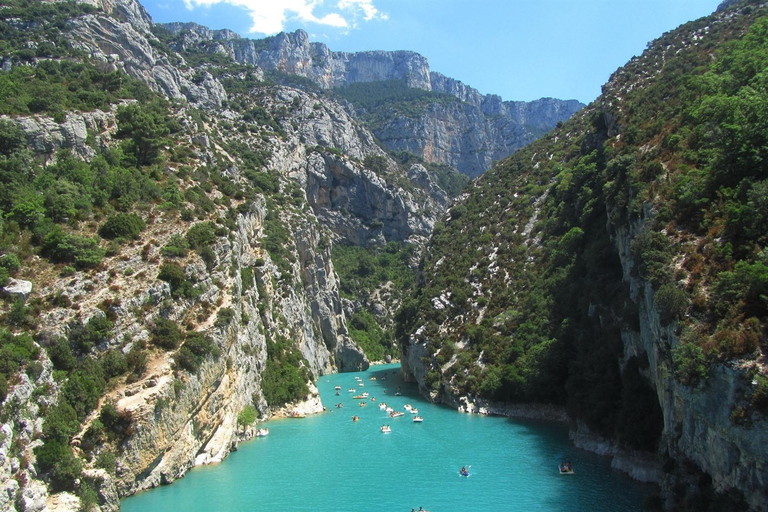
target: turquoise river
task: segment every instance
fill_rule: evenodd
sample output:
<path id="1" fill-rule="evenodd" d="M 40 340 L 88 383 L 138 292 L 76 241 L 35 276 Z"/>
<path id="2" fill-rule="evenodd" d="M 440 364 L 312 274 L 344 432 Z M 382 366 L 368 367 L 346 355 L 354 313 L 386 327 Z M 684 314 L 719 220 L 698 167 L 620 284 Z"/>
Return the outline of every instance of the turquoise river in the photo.
<path id="1" fill-rule="evenodd" d="M 272 420 L 259 426 L 269 427 L 269 435 L 244 443 L 219 465 L 195 468 L 177 482 L 126 499 L 121 503 L 123 512 L 218 511 L 408 512 L 421 507 L 432 512 L 501 511 L 548 511 L 630 512 L 643 510 L 644 496 L 650 489 L 609 468 L 609 460 L 578 449 L 569 444 L 566 427 L 555 423 L 463 414 L 447 407 L 428 403 L 418 395 L 415 385 L 402 384 L 398 365 L 375 366 L 366 372 L 322 376 L 317 384 L 327 412 L 305 418 Z M 559 476 L 558 463 L 564 459 L 572 463 L 575 475 Z M 392 419 L 378 406 L 382 401 L 406 415 Z M 412 422 L 412 414 L 404 410 L 405 403 L 418 408 L 423 423 Z M 371 394 L 364 408 L 352 397 L 363 392 Z M 461 477 L 458 470 L 464 465 L 469 467 L 470 477 Z M 391 425 L 391 433 L 380 432 L 383 424 Z M 335 386 L 341 386 L 340 395 L 335 397 Z"/>

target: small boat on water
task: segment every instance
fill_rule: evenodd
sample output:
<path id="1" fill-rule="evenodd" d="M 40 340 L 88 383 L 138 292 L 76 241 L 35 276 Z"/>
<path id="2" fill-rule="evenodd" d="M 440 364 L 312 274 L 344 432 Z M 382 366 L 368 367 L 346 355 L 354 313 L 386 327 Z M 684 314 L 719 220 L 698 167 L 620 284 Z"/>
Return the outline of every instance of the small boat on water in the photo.
<path id="1" fill-rule="evenodd" d="M 417 408 L 412 408 L 410 412 L 413 414 L 418 414 L 419 412 Z"/>
<path id="2" fill-rule="evenodd" d="M 269 429 L 267 428 L 261 428 L 257 430 L 255 436 L 258 437 L 263 437 L 268 435 L 269 433 Z"/>
<path id="3" fill-rule="evenodd" d="M 462 467 L 459 473 L 461 473 L 459 474 L 464 477 L 468 477 L 471 475 L 466 467 Z"/>
<path id="4" fill-rule="evenodd" d="M 361 394 L 359 395 L 355 395 L 354 394 L 353 399 L 364 399 L 368 397 L 363 395 L 365 394 Z"/>
<path id="5" fill-rule="evenodd" d="M 379 407 L 381 410 L 385 410 L 387 408 L 387 404 L 385 402 L 381 402 L 379 403 Z"/>
<path id="6" fill-rule="evenodd" d="M 370 381 L 376 381 L 376 377 L 372 377 L 371 376 Z"/>
<path id="7" fill-rule="evenodd" d="M 395 396 L 401 396 L 401 392 L 399 391 L 398 390 L 395 394 Z"/>
<path id="8" fill-rule="evenodd" d="M 570 462 L 565 462 L 567 463 L 563 463 L 559 464 L 558 468 L 560 476 L 561 475 L 573 475 L 575 474 Z"/>
<path id="9" fill-rule="evenodd" d="M 413 418 L 413 422 L 418 423 L 424 422 L 423 421 L 423 417 L 419 416 L 414 416 Z"/>
<path id="10" fill-rule="evenodd" d="M 389 425 L 382 425 L 380 430 L 381 430 L 382 433 L 390 433 L 391 431 L 391 429 Z"/>
<path id="11" fill-rule="evenodd" d="M 364 387 L 364 383 L 363 382 L 359 382 L 358 385 L 360 387 Z"/>
<path id="12" fill-rule="evenodd" d="M 340 403 L 336 404 L 336 407 L 339 408 L 343 408 L 343 403 Z"/>
<path id="13" fill-rule="evenodd" d="M 409 411 L 411 411 L 412 407 L 410 404 L 406 404 L 402 407 L 406 410 Z"/>
<path id="14" fill-rule="evenodd" d="M 404 416 L 404 412 L 394 411 L 389 414 L 389 417 L 394 418 Z"/>
<path id="15" fill-rule="evenodd" d="M 341 390 L 341 386 L 337 385 L 336 387 L 335 385 L 335 390 Z"/>
<path id="16" fill-rule="evenodd" d="M 298 412 L 294 412 L 296 411 L 289 413 L 289 417 L 294 418 L 305 418 L 305 414 Z"/>
<path id="17" fill-rule="evenodd" d="M 348 392 L 354 393 L 355 391 L 356 393 L 356 389 L 352 388 L 348 389 Z"/>
<path id="18" fill-rule="evenodd" d="M 387 413 L 393 413 L 394 411 L 395 410 L 391 407 L 386 407 L 386 409 L 385 409 Z"/>

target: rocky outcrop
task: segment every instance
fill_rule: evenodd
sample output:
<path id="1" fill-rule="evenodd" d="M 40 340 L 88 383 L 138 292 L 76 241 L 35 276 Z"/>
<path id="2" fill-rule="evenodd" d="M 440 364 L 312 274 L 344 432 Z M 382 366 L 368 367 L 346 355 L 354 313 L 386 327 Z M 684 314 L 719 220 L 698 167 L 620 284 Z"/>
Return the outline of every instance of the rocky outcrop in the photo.
<path id="1" fill-rule="evenodd" d="M 107 13 L 116 13 L 113 17 L 102 13 L 82 16 L 70 20 L 70 28 L 69 35 L 75 48 L 86 52 L 99 62 L 105 72 L 120 70 L 135 78 L 140 79 L 155 90 L 175 99 L 186 99 L 204 108 L 218 108 L 227 97 L 222 85 L 208 73 L 204 73 L 202 80 L 192 80 L 192 70 L 182 71 L 170 62 L 167 56 L 154 48 L 151 43 L 155 38 L 150 31 L 152 24 L 151 19 L 142 6 L 137 2 L 130 0 L 97 0 Z"/>
<path id="2" fill-rule="evenodd" d="M 114 109 L 108 112 L 96 110 L 91 112 L 75 113 L 67 113 L 63 121 L 59 122 L 46 116 L 20 116 L 12 119 L 17 123 L 24 133 L 27 147 L 47 161 L 51 161 L 59 149 L 68 149 L 83 158 L 89 160 L 96 155 L 96 150 L 102 150 L 107 147 L 117 129 Z M 94 139 L 89 141 L 89 135 Z"/>
<path id="3" fill-rule="evenodd" d="M 408 87 L 450 95 L 459 99 L 460 103 L 448 106 L 436 101 L 423 115 L 413 118 L 389 113 L 384 121 L 373 128 L 374 134 L 387 148 L 397 151 L 409 151 L 430 162 L 450 165 L 471 177 L 476 177 L 489 168 L 493 161 L 502 159 L 548 131 L 585 106 L 577 101 L 546 98 L 530 102 L 505 102 L 497 95 L 484 95 L 459 81 L 431 71 L 427 59 L 419 54 L 406 51 L 332 52 L 323 43 L 310 43 L 308 34 L 301 30 L 285 33 L 261 40 L 251 40 L 237 37 L 230 31 L 216 31 L 194 24 L 172 23 L 161 25 L 180 37 L 179 49 L 204 48 L 208 51 L 226 54 L 238 62 L 251 64 L 266 72 L 274 71 L 308 78 L 324 89 L 333 89 L 359 83 L 404 80 Z"/>
<path id="4" fill-rule="evenodd" d="M 405 172 L 378 147 L 372 134 L 363 128 L 337 103 L 293 89 L 276 88 L 263 102 L 271 111 L 288 111 L 288 115 L 282 125 L 286 133 L 285 143 L 274 148 L 271 165 L 300 183 L 315 214 L 325 226 L 329 227 L 335 238 L 345 243 L 365 246 L 387 242 L 424 239 L 430 232 L 439 215 L 448 207 L 449 199 L 421 165 L 411 172 Z M 365 159 L 370 155 L 386 161 L 386 170 L 378 173 L 366 168 Z M 409 174 L 419 178 L 415 181 L 408 181 Z"/>
<path id="5" fill-rule="evenodd" d="M 648 360 L 649 376 L 656 390 L 664 420 L 663 444 L 666 450 L 674 459 L 692 461 L 702 472 L 711 476 L 717 491 L 735 488 L 742 491 L 751 507 L 757 510 L 768 510 L 768 496 L 763 492 L 768 485 L 768 471 L 764 463 L 768 458 L 768 421 L 760 413 L 753 413 L 748 421 L 740 424 L 731 420 L 731 412 L 741 405 L 750 382 L 747 378 L 747 370 L 736 361 L 715 365 L 704 383 L 694 386 L 688 386 L 675 379 L 672 367 L 671 350 L 679 344 L 675 323 L 662 325 L 651 285 L 631 275 L 631 269 L 635 266 L 630 249 L 631 240 L 643 227 L 643 222 L 637 222 L 630 227 L 618 229 L 615 234 L 616 246 L 631 293 L 639 308 L 639 332 L 625 332 L 622 336 L 626 358 L 637 354 Z M 669 477 L 664 484 L 671 489 L 675 484 L 674 477 Z"/>
<path id="6" fill-rule="evenodd" d="M 11 278 L 9 278 L 8 282 L 2 289 L 4 294 L 16 299 L 20 299 L 26 301 L 32 291 L 33 283 L 29 281 Z"/>

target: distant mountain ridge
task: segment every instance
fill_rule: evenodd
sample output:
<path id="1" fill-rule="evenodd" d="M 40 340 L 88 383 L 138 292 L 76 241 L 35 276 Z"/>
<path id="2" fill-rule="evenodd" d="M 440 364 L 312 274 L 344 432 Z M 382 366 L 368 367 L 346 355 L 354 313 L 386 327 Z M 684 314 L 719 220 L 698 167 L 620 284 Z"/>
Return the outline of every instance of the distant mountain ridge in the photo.
<path id="1" fill-rule="evenodd" d="M 239 63 L 250 64 L 265 72 L 278 72 L 306 78 L 322 89 L 329 90 L 363 84 L 391 81 L 404 81 L 409 88 L 453 96 L 464 104 L 459 108 L 444 109 L 438 107 L 425 110 L 414 116 L 389 116 L 377 125 L 370 127 L 379 140 L 391 150 L 411 152 L 431 162 L 450 165 L 471 177 L 476 177 L 489 168 L 493 161 L 504 158 L 567 119 L 585 105 L 575 100 L 544 98 L 533 101 L 504 101 L 496 94 L 485 95 L 460 81 L 430 70 L 427 58 L 412 51 L 333 52 L 324 43 L 310 42 L 308 34 L 303 29 L 258 40 L 243 38 L 229 30 L 213 30 L 195 23 L 157 24 L 176 36 L 176 51 L 195 49 L 227 55 Z"/>

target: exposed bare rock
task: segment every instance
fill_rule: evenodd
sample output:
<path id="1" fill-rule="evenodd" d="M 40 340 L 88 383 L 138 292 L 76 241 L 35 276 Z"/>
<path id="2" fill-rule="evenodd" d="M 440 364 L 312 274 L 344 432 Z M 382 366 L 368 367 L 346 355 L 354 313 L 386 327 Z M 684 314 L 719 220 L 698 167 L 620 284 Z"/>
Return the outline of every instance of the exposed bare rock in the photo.
<path id="1" fill-rule="evenodd" d="M 2 289 L 5 294 L 14 298 L 19 298 L 25 301 L 29 296 L 31 294 L 33 285 L 32 282 L 19 279 L 9 278 L 8 284 Z"/>
<path id="2" fill-rule="evenodd" d="M 104 149 L 111 140 L 117 129 L 114 111 L 105 112 L 98 109 L 90 112 L 76 113 L 72 112 L 67 113 L 63 121 L 57 122 L 49 117 L 43 116 L 24 116 L 13 118 L 26 135 L 27 146 L 37 154 L 43 155 L 47 158 L 52 158 L 59 149 L 70 149 L 83 158 L 89 159 L 96 155 L 96 149 Z M 89 142 L 89 133 L 93 135 L 93 141 Z"/>
<path id="3" fill-rule="evenodd" d="M 150 87 L 175 99 L 186 99 L 207 108 L 219 107 L 226 98 L 226 93 L 220 83 L 209 74 L 205 73 L 201 82 L 195 83 L 188 75 L 190 71 L 184 72 L 170 63 L 167 57 L 153 48 L 149 41 L 155 38 L 150 31 L 151 21 L 143 8 L 136 2 L 125 0 L 118 0 L 113 9 L 124 15 L 122 19 L 98 14 L 79 17 L 71 21 L 72 27 L 71 34 L 73 46 L 88 53 L 101 62 L 105 71 L 120 70 L 147 83 Z"/>
<path id="4" fill-rule="evenodd" d="M 324 43 L 310 43 L 308 34 L 301 30 L 277 35 L 263 40 L 252 40 L 239 37 L 230 31 L 218 31 L 190 23 L 170 23 L 162 26 L 181 37 L 179 49 L 200 48 L 203 42 L 207 50 L 225 54 L 239 62 L 253 65 L 264 71 L 275 71 L 308 78 L 324 89 L 333 89 L 359 83 L 401 80 L 409 87 L 450 95 L 460 100 L 456 105 L 445 106 L 436 101 L 421 115 L 410 117 L 390 113 L 373 128 L 374 134 L 388 149 L 411 152 L 431 162 L 451 165 L 471 177 L 476 177 L 488 169 L 494 160 L 502 159 L 540 136 L 585 106 L 576 100 L 567 101 L 545 98 L 531 102 L 505 102 L 497 95 L 485 95 L 459 81 L 431 71 L 426 58 L 414 52 L 402 51 L 331 52 Z"/>

